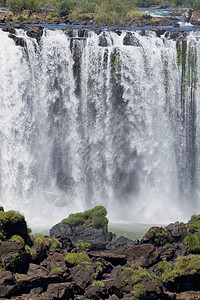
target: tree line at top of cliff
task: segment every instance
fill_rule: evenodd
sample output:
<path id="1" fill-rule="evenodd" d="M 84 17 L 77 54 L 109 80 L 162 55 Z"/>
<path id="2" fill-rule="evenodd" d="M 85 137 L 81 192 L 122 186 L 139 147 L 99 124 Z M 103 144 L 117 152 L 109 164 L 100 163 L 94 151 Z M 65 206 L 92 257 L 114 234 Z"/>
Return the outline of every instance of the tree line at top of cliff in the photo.
<path id="1" fill-rule="evenodd" d="M 157 5 L 163 7 L 190 7 L 196 10 L 200 10 L 200 0 L 122 0 L 124 1 L 118 0 L 0 0 L 0 6 L 5 6 L 16 15 L 22 14 L 25 10 L 29 12 L 29 16 L 34 13 L 40 13 L 45 10 L 49 12 L 49 17 L 56 18 L 67 16 L 68 19 L 79 20 L 93 19 L 96 24 L 103 25 L 126 24 L 127 20 L 140 18 L 142 13 L 137 10 L 137 7 L 148 7 Z"/>

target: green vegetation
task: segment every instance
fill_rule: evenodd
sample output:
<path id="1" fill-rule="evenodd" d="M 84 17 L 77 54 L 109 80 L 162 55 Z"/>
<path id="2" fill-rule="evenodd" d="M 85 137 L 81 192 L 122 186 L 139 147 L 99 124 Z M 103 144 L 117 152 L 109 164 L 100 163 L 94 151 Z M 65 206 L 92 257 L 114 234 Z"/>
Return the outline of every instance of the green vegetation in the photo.
<path id="1" fill-rule="evenodd" d="M 193 215 L 191 218 L 189 226 L 189 231 L 192 233 L 199 231 L 200 231 L 200 215 Z"/>
<path id="2" fill-rule="evenodd" d="M 159 264 L 159 268 L 162 273 L 162 280 L 164 281 L 168 281 L 168 280 L 172 281 L 177 277 L 179 277 L 185 275 L 191 275 L 199 272 L 200 266 L 200 255 L 189 255 L 187 256 L 179 256 L 174 264 L 170 266 L 170 264 L 165 262 L 166 263 L 162 262 Z"/>
<path id="3" fill-rule="evenodd" d="M 77 226 L 78 225 L 83 225 L 87 227 L 96 227 L 94 228 L 104 227 L 106 230 L 108 226 L 108 220 L 106 217 L 107 211 L 105 207 L 103 206 L 97 206 L 92 209 L 81 213 L 71 214 L 66 219 L 62 220 L 63 223 L 67 223 L 71 225 Z"/>
<path id="4" fill-rule="evenodd" d="M 10 239 L 10 240 L 14 240 L 15 241 L 19 244 L 25 245 L 25 241 L 24 240 L 21 236 L 17 235 L 13 235 Z"/>
<path id="5" fill-rule="evenodd" d="M 92 284 L 92 286 L 104 287 L 106 285 L 101 281 L 94 281 Z"/>
<path id="6" fill-rule="evenodd" d="M 140 299 L 142 299 L 144 298 L 146 294 L 146 290 L 142 283 L 143 278 L 147 277 L 151 279 L 153 281 L 155 280 L 153 275 L 149 273 L 146 269 L 142 268 L 138 263 L 133 263 L 130 268 L 124 268 L 123 273 L 124 275 L 123 280 L 129 287 L 134 295 Z"/>
<path id="7" fill-rule="evenodd" d="M 28 10 L 30 14 L 34 12 L 35 12 L 39 11 L 40 7 L 40 3 L 39 0 L 7 0 L 5 4 L 13 13 L 18 14 L 22 13 L 24 10 Z"/>
<path id="8" fill-rule="evenodd" d="M 78 243 L 78 244 L 76 248 L 79 250 L 83 250 L 88 251 L 90 250 L 91 244 L 86 242 L 82 242 Z"/>
<path id="9" fill-rule="evenodd" d="M 51 271 L 54 275 L 58 275 L 62 273 L 62 269 L 58 267 L 59 268 L 52 269 Z"/>
<path id="10" fill-rule="evenodd" d="M 80 252 L 82 253 L 68 253 L 65 257 L 66 262 L 70 264 L 71 265 L 75 266 L 80 264 L 82 263 L 86 263 L 90 262 L 90 258 L 89 257 L 85 252 Z"/>
<path id="11" fill-rule="evenodd" d="M 186 236 L 184 240 L 184 243 L 187 248 L 188 252 L 193 253 L 200 253 L 200 232 L 197 232 L 191 235 Z"/>
<path id="12" fill-rule="evenodd" d="M 32 243 L 29 234 L 29 232 L 24 216 L 17 212 L 12 210 L 5 212 L 1 209 L 0 212 L 0 237 L 1 241 L 5 241 L 16 235 L 20 236 L 25 242 L 26 244 L 31 245 Z"/>
<path id="13" fill-rule="evenodd" d="M 152 5 L 162 5 L 176 7 L 191 7 L 196 10 L 200 10 L 200 0 L 122 0 L 124 1 L 118 0 L 0 0 L 0 5 L 8 7 L 15 15 L 19 15 L 20 21 L 24 21 L 22 19 L 23 10 L 24 11 L 28 12 L 29 17 L 32 13 L 42 13 L 41 8 L 49 8 L 53 11 L 48 10 L 48 21 L 54 18 L 66 16 L 70 19 L 77 20 L 92 20 L 98 25 L 109 25 L 107 26 L 117 25 L 119 26 L 125 24 L 125 22 L 139 19 L 143 16 L 137 9 L 137 7 L 148 7 Z M 155 18 L 150 19 L 150 23 L 154 24 L 158 20 Z"/>

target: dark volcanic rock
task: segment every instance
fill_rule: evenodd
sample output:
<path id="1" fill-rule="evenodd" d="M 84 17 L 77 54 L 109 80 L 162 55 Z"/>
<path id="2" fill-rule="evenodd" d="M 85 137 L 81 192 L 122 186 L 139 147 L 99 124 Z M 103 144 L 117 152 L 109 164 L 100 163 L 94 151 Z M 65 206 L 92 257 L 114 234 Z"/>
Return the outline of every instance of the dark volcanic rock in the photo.
<path id="1" fill-rule="evenodd" d="M 139 41 L 136 36 L 132 33 L 131 32 L 127 32 L 126 35 L 123 40 L 123 44 L 126 45 L 137 46 L 137 47 L 141 46 Z"/>
<path id="2" fill-rule="evenodd" d="M 0 245 L 0 265 L 7 270 L 13 271 L 14 272 L 19 271 L 23 272 L 24 270 L 25 272 L 30 261 L 30 254 L 25 251 L 25 248 L 23 244 L 18 243 L 14 240 L 10 240 Z"/>
<path id="3" fill-rule="evenodd" d="M 50 231 L 50 237 L 52 237 L 56 234 L 64 233 L 64 234 L 72 240 L 72 242 L 105 242 L 112 241 L 115 237 L 115 235 L 109 232 L 105 229 L 101 227 L 99 228 L 90 227 L 86 227 L 83 225 L 76 226 L 72 226 L 66 223 L 59 223 L 52 227 Z"/>
<path id="4" fill-rule="evenodd" d="M 8 271 L 4 271 L 0 272 L 0 298 L 4 298 L 8 297 L 14 293 L 16 289 L 16 284 L 12 273 Z"/>
<path id="5" fill-rule="evenodd" d="M 73 249 L 75 248 L 75 247 L 71 241 L 71 239 L 67 237 L 67 235 L 63 233 L 56 233 L 53 237 L 57 239 L 61 244 L 63 249 L 64 249 L 68 252 L 69 252 Z"/>
<path id="6" fill-rule="evenodd" d="M 108 242 L 106 248 L 108 250 L 116 250 L 120 248 L 125 247 L 125 246 L 128 247 L 131 245 L 133 246 L 134 245 L 137 243 L 138 243 L 138 241 L 134 241 L 125 237 L 121 236 L 115 240 L 111 242 Z"/>
<path id="7" fill-rule="evenodd" d="M 74 299 L 74 289 L 75 291 L 74 284 L 72 283 L 56 283 L 52 284 L 49 284 L 46 292 L 42 294 L 42 296 L 49 297 L 51 298 L 49 299 L 66 299 L 71 300 L 69 299 Z"/>
<path id="8" fill-rule="evenodd" d="M 103 47 L 107 47 L 108 45 L 108 44 L 104 31 L 103 34 L 99 36 L 99 46 Z"/>
<path id="9" fill-rule="evenodd" d="M 131 265 L 131 264 L 136 262 L 140 264 L 142 266 L 147 268 L 160 261 L 160 251 L 159 251 L 151 244 L 144 244 L 140 245 L 136 245 L 129 248 L 122 248 L 118 250 L 117 249 L 114 253 L 118 254 L 122 254 L 126 256 L 127 258 L 127 263 Z"/>
<path id="10" fill-rule="evenodd" d="M 121 265 L 125 265 L 127 260 L 126 259 L 126 255 L 117 254 L 112 252 L 109 253 L 105 252 L 90 252 L 89 255 L 91 257 L 95 257 L 96 259 L 98 258 L 102 258 L 108 262 L 109 262 L 114 266 Z"/>
<path id="11" fill-rule="evenodd" d="M 20 37 L 18 37 L 15 35 L 11 33 L 7 36 L 12 39 L 13 39 L 15 43 L 17 46 L 26 47 L 26 43 L 24 39 Z"/>
<path id="12" fill-rule="evenodd" d="M 30 37 L 37 39 L 37 41 L 41 41 L 40 40 L 43 34 L 43 28 L 40 26 L 32 26 L 32 28 L 27 31 L 27 35 Z"/>

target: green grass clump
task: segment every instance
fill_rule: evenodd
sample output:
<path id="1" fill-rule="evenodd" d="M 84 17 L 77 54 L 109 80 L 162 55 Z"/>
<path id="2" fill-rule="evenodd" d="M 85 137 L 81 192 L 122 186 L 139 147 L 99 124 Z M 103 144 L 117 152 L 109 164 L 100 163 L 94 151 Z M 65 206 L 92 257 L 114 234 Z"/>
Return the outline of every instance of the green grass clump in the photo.
<path id="1" fill-rule="evenodd" d="M 190 255 L 186 256 L 179 256 L 173 266 L 170 267 L 166 265 L 166 267 L 165 268 L 161 268 L 162 274 L 162 280 L 165 281 L 171 280 L 169 281 L 174 281 L 175 278 L 178 277 L 185 275 L 192 275 L 199 272 L 200 268 L 200 255 Z"/>
<path id="2" fill-rule="evenodd" d="M 189 230 L 192 234 L 193 233 L 197 231 L 200 231 L 200 215 L 193 215 L 191 218 L 189 226 Z"/>
<path id="3" fill-rule="evenodd" d="M 187 248 L 188 252 L 193 253 L 200 253 L 200 232 L 197 232 L 191 235 L 186 236 L 183 242 L 184 242 L 184 244 Z"/>
<path id="4" fill-rule="evenodd" d="M 94 228 L 104 227 L 106 230 L 108 227 L 108 219 L 106 218 L 107 212 L 106 208 L 103 206 L 97 206 L 93 208 L 93 209 L 85 211 L 86 212 L 71 214 L 68 217 L 68 218 L 62 220 L 63 223 L 67 223 L 71 225 L 77 226 L 78 225 L 84 225 L 87 227 L 96 227 Z"/>
<path id="5" fill-rule="evenodd" d="M 133 290 L 130 292 L 133 294 L 138 298 L 141 299 L 145 299 L 146 294 L 146 290 L 142 283 L 137 283 L 139 284 L 135 284 L 133 287 Z"/>
<path id="6" fill-rule="evenodd" d="M 62 248 L 62 244 L 58 241 L 59 240 L 53 237 L 51 240 L 50 250 L 53 251 L 58 248 Z"/>
<path id="7" fill-rule="evenodd" d="M 21 236 L 17 235 L 13 235 L 10 239 L 10 240 L 14 240 L 15 241 L 19 244 L 25 245 L 25 241 L 24 240 Z"/>
<path id="8" fill-rule="evenodd" d="M 86 242 L 79 242 L 77 246 L 76 247 L 78 250 L 82 250 L 89 251 L 91 247 L 91 244 Z"/>
<path id="9" fill-rule="evenodd" d="M 70 264 L 71 265 L 75 266 L 80 264 L 82 263 L 86 263 L 90 262 L 90 258 L 89 257 L 85 252 L 80 252 L 82 253 L 68 253 L 65 257 L 66 262 Z"/>
<path id="10" fill-rule="evenodd" d="M 92 284 L 92 286 L 104 287 L 106 285 L 101 281 L 94 281 Z"/>
<path id="11" fill-rule="evenodd" d="M 58 275 L 62 273 L 62 269 L 58 267 L 59 268 L 55 268 L 50 271 L 55 275 Z"/>
<path id="12" fill-rule="evenodd" d="M 169 262 L 165 261 L 161 261 L 158 266 L 158 268 L 163 274 L 166 270 L 169 271 L 173 268 L 172 267 L 171 264 Z"/>

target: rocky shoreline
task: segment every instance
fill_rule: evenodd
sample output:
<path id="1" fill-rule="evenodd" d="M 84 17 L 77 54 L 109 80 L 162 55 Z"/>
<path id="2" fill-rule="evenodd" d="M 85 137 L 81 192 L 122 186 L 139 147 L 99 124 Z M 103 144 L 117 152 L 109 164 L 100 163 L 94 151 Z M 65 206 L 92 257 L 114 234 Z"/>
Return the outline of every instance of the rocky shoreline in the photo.
<path id="1" fill-rule="evenodd" d="M 73 219 L 64 220 L 51 229 L 51 238 L 46 236 L 29 234 L 24 217 L 18 213 L 13 211 L 4 212 L 1 208 L 0 215 L 0 233 L 1 237 L 0 250 L 0 299 L 6 299 L 85 299 L 108 299 L 112 300 L 123 299 L 200 299 L 200 215 L 192 217 L 186 224 L 177 222 L 166 227 L 151 227 L 141 240 L 133 241 L 124 237 L 116 237 L 113 233 L 108 233 L 106 223 L 101 226 L 102 216 L 95 209 L 94 220 L 89 211 L 84 212 L 84 219 L 80 219 L 80 214 Z M 75 245 L 71 240 L 77 241 Z"/>

